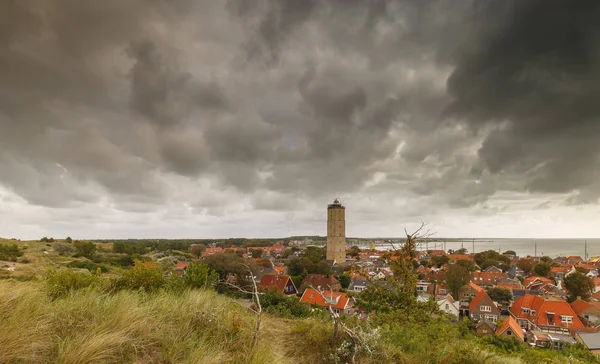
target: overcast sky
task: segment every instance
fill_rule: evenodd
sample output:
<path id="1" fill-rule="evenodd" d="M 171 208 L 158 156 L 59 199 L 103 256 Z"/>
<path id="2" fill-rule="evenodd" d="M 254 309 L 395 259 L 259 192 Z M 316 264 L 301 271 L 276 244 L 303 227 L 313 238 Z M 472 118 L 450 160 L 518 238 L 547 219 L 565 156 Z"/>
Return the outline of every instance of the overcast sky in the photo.
<path id="1" fill-rule="evenodd" d="M 600 1 L 506 0 L 491 1 L 265 0 L 127 0 L 82 1 L 60 0 L 0 1 L 0 237 L 30 238 L 46 236 L 82 238 L 151 237 L 171 238 L 272 237 L 326 233 L 326 205 L 338 196 L 347 207 L 347 236 L 398 236 L 423 220 L 442 237 L 597 237 L 600 224 Z"/>

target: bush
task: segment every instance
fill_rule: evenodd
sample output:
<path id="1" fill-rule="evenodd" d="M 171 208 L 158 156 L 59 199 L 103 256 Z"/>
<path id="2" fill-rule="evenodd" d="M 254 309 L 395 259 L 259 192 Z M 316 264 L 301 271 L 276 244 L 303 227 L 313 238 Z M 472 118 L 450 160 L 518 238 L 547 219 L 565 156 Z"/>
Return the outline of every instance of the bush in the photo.
<path id="1" fill-rule="evenodd" d="M 71 255 L 74 251 L 74 250 L 73 246 L 68 244 L 62 243 L 56 243 L 54 246 L 54 250 L 60 255 Z"/>
<path id="2" fill-rule="evenodd" d="M 136 261 L 134 266 L 132 269 L 124 271 L 121 277 L 114 281 L 114 288 L 118 290 L 127 289 L 147 291 L 146 292 L 156 291 L 167 286 L 168 280 L 161 268 L 156 266 L 153 262 L 146 262 Z"/>
<path id="3" fill-rule="evenodd" d="M 22 256 L 23 252 L 20 250 L 16 244 L 9 245 L 7 244 L 0 244 L 0 260 L 11 261 L 17 261 L 17 258 Z"/>
<path id="4" fill-rule="evenodd" d="M 54 299 L 63 297 L 72 292 L 80 289 L 95 286 L 101 286 L 103 279 L 95 274 L 77 272 L 70 269 L 65 270 L 67 271 L 57 271 L 51 270 L 47 271 L 44 277 L 48 294 Z"/>
<path id="5" fill-rule="evenodd" d="M 87 260 L 83 261 L 73 261 L 68 264 L 67 267 L 72 268 L 86 269 L 91 272 L 95 272 L 99 270 L 101 271 L 99 272 L 105 273 L 109 271 L 108 267 L 102 264 L 97 264 L 91 261 Z"/>
<path id="6" fill-rule="evenodd" d="M 277 292 L 273 290 L 269 290 L 260 296 L 261 305 L 268 313 L 285 318 L 290 318 L 294 317 L 301 318 L 308 317 L 311 312 L 309 305 L 303 303 L 295 296 L 287 296 L 280 292 Z"/>

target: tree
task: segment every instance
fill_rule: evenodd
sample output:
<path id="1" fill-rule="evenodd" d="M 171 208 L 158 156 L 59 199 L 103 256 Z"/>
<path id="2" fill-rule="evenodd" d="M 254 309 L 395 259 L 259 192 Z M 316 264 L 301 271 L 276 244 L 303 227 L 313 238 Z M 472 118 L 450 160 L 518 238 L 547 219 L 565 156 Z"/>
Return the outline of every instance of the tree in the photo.
<path id="1" fill-rule="evenodd" d="M 72 243 L 72 241 L 71 237 L 67 237 L 65 240 L 66 243 Z"/>
<path id="2" fill-rule="evenodd" d="M 551 266 L 547 263 L 542 262 L 538 263 L 534 266 L 534 273 L 538 276 L 544 277 L 548 277 L 549 274 L 551 270 Z"/>
<path id="3" fill-rule="evenodd" d="M 512 250 L 508 250 L 504 252 L 503 255 L 514 256 L 512 257 L 516 256 L 516 252 Z"/>
<path id="4" fill-rule="evenodd" d="M 461 287 L 469 283 L 470 279 L 470 273 L 468 269 L 463 266 L 459 264 L 453 264 L 448 267 L 446 274 L 446 281 L 452 293 L 453 298 L 457 300 L 459 291 Z"/>
<path id="5" fill-rule="evenodd" d="M 455 264 L 464 267 L 468 272 L 472 272 L 476 270 L 477 266 L 476 265 L 473 261 L 460 259 L 458 260 L 457 260 Z"/>
<path id="6" fill-rule="evenodd" d="M 190 247 L 190 252 L 197 258 L 199 258 L 206 249 L 206 245 L 202 244 L 195 244 Z"/>
<path id="7" fill-rule="evenodd" d="M 262 257 L 263 253 L 263 250 L 261 249 L 250 249 L 249 252 L 250 253 L 252 254 L 252 258 L 258 258 Z"/>
<path id="8" fill-rule="evenodd" d="M 494 287 L 495 288 L 488 289 L 487 292 L 491 299 L 496 302 L 503 303 L 507 304 L 511 302 L 513 298 L 511 291 L 507 289 Z"/>
<path id="9" fill-rule="evenodd" d="M 491 266 L 495 266 L 498 267 L 498 261 L 490 259 L 486 259 L 480 266 L 481 270 L 485 270 L 487 268 Z"/>
<path id="10" fill-rule="evenodd" d="M 454 254 L 458 254 L 463 255 L 468 253 L 468 250 L 465 248 L 461 248 L 459 249 L 455 251 L 454 250 Z"/>
<path id="11" fill-rule="evenodd" d="M 195 288 L 207 288 L 211 286 L 218 278 L 218 274 L 214 271 L 207 265 L 196 262 L 192 262 L 187 268 L 185 274 L 182 279 L 188 287 Z"/>
<path id="12" fill-rule="evenodd" d="M 354 258 L 358 258 L 360 255 L 361 250 L 360 249 L 358 246 L 353 246 L 349 249 L 348 254 L 348 255 L 353 257 Z"/>
<path id="13" fill-rule="evenodd" d="M 449 259 L 450 258 L 446 255 L 437 255 L 431 257 L 432 264 L 439 268 L 445 264 L 448 263 Z"/>
<path id="14" fill-rule="evenodd" d="M 532 260 L 528 259 L 521 258 L 516 262 L 517 267 L 524 271 L 525 274 L 529 274 L 533 269 L 534 265 Z"/>
<path id="15" fill-rule="evenodd" d="M 78 254 L 87 258 L 91 259 L 94 255 L 97 249 L 96 245 L 92 242 L 76 241 L 74 244 L 75 249 L 77 253 Z"/>
<path id="16" fill-rule="evenodd" d="M 584 274 L 580 272 L 574 272 L 564 277 L 563 281 L 565 288 L 571 293 L 568 299 L 570 303 L 575 300 L 579 297 L 584 300 L 588 300 L 591 296 L 594 289 L 594 284 L 592 279 Z"/>
<path id="17" fill-rule="evenodd" d="M 340 283 L 342 288 L 346 290 L 351 282 L 351 279 L 349 275 L 347 274 L 342 274 L 337 277 L 337 278 Z"/>
<path id="18" fill-rule="evenodd" d="M 546 263 L 550 263 L 552 262 L 552 258 L 548 256 L 543 256 L 539 259 L 543 262 Z"/>

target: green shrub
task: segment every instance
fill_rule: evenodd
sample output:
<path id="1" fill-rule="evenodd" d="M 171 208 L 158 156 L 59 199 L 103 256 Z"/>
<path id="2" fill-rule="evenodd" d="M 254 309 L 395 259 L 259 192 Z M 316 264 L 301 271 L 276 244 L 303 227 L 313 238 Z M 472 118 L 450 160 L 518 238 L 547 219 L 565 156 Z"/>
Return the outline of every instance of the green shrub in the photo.
<path id="1" fill-rule="evenodd" d="M 269 290 L 260 296 L 261 304 L 263 308 L 269 313 L 280 317 L 289 318 L 295 317 L 300 318 L 308 317 L 311 312 L 309 305 L 303 303 L 295 296 L 287 296 L 280 292 Z"/>
<path id="2" fill-rule="evenodd" d="M 66 296 L 68 294 L 74 291 L 93 286 L 100 287 L 104 283 L 104 279 L 96 274 L 91 274 L 73 271 L 71 268 L 64 271 L 59 271 L 51 270 L 47 271 L 44 277 L 48 294 L 54 299 Z"/>
<path id="3" fill-rule="evenodd" d="M 16 244 L 9 245 L 7 244 L 0 244 L 0 260 L 11 261 L 17 261 L 17 258 L 22 256 L 23 252 L 20 250 Z"/>
<path id="4" fill-rule="evenodd" d="M 83 261 L 73 261 L 68 264 L 67 267 L 72 268 L 86 269 L 91 272 L 95 272 L 99 270 L 101 271 L 99 272 L 105 273 L 109 271 L 108 267 L 102 264 L 97 264 L 91 261 L 87 260 Z"/>
<path id="5" fill-rule="evenodd" d="M 158 267 L 152 262 L 146 262 L 136 261 L 134 267 L 129 270 L 125 270 L 120 278 L 116 279 L 113 283 L 113 288 L 119 290 L 126 289 L 147 291 L 146 292 L 156 291 L 167 286 L 168 280 L 162 268 Z"/>

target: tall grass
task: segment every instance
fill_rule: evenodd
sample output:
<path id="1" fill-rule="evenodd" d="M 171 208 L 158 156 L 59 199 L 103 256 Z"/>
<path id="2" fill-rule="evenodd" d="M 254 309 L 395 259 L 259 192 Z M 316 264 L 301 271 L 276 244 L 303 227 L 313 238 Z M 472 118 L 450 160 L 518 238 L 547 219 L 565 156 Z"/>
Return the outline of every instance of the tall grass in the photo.
<path id="1" fill-rule="evenodd" d="M 123 291 L 107 294 L 89 287 L 71 293 L 60 299 L 50 299 L 45 290 L 37 283 L 23 283 L 0 280 L 0 363 L 7 363 L 178 363 L 253 363 L 282 362 L 283 356 L 275 352 L 279 348 L 271 345 L 269 340 L 261 340 L 254 350 L 249 350 L 254 318 L 242 308 L 210 291 L 194 290 L 177 295 L 163 292 L 149 294 L 135 291 Z"/>

